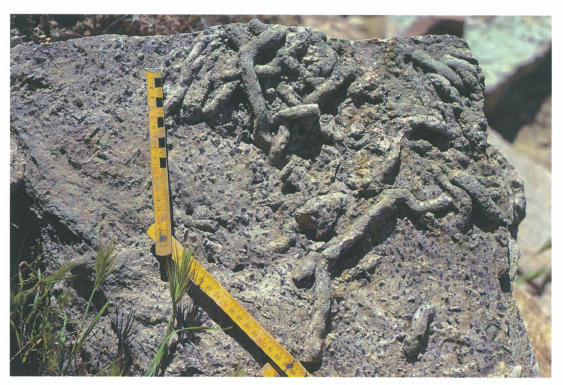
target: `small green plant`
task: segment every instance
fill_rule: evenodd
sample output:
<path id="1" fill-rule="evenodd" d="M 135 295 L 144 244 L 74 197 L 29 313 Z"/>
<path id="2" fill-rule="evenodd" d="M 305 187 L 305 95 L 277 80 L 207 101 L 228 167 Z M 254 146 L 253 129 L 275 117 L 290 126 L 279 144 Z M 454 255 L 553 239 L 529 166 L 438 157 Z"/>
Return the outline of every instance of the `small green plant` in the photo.
<path id="1" fill-rule="evenodd" d="M 550 273 L 550 268 L 548 267 L 544 267 L 534 271 L 521 275 L 514 282 L 517 284 L 522 284 L 525 282 L 529 282 L 535 279 L 536 278 L 548 273 Z"/>
<path id="2" fill-rule="evenodd" d="M 176 333 L 184 331 L 202 331 L 219 330 L 201 327 L 192 327 L 175 329 L 174 325 L 179 308 L 191 284 L 193 278 L 193 273 L 192 269 L 194 260 L 194 249 L 189 248 L 185 248 L 181 259 L 177 262 L 172 259 L 167 260 L 166 270 L 169 280 L 169 290 L 172 303 L 172 313 L 169 319 L 164 339 L 154 358 L 150 367 L 144 376 L 155 376 L 160 369 L 162 360 L 166 354 L 169 341 Z"/>
<path id="3" fill-rule="evenodd" d="M 133 312 L 129 311 L 126 315 L 118 313 L 111 320 L 112 327 L 118 339 L 117 354 L 117 358 L 97 373 L 96 376 L 106 375 L 122 377 L 123 376 L 127 376 L 132 363 L 132 359 L 128 341 L 133 333 L 133 321 L 134 317 Z"/>
<path id="4" fill-rule="evenodd" d="M 172 303 L 172 314 L 168 323 L 167 334 L 172 330 L 174 321 L 177 315 L 178 307 L 185 296 L 191 284 L 193 276 L 192 269 L 194 261 L 194 250 L 190 248 L 185 248 L 182 257 L 179 262 L 176 262 L 172 259 L 168 259 L 166 267 L 167 273 L 169 280 L 169 290 Z"/>
<path id="5" fill-rule="evenodd" d="M 130 309 L 127 314 L 117 314 L 111 321 L 113 329 L 117 337 L 118 341 L 117 354 L 118 358 L 109 365 L 108 366 L 110 376 L 126 376 L 132 363 L 132 358 L 128 341 L 133 333 L 133 313 Z M 105 372 L 104 370 L 97 374 L 99 375 Z"/>
<path id="6" fill-rule="evenodd" d="M 95 326 L 106 309 L 117 290 L 113 292 L 108 300 L 99 311 L 94 318 L 88 325 L 85 331 L 83 330 L 85 325 L 86 318 L 90 308 L 94 295 L 102 284 L 104 283 L 115 268 L 117 264 L 117 254 L 115 251 L 115 246 L 113 240 L 109 242 L 107 247 L 103 246 L 103 242 L 101 238 L 100 240 L 95 261 L 95 277 L 94 286 L 81 321 L 77 340 L 73 341 L 70 352 L 70 357 L 68 361 L 69 365 L 66 365 L 64 373 L 66 374 L 71 366 L 78 352 L 87 340 Z"/>
<path id="7" fill-rule="evenodd" d="M 62 266 L 54 274 L 45 274 L 41 268 L 45 254 L 40 252 L 30 263 L 22 262 L 18 265 L 18 273 L 12 278 L 10 298 L 10 317 L 11 331 L 16 348 L 11 358 L 11 375 L 48 375 L 52 376 L 78 374 L 78 367 L 85 367 L 78 358 L 83 346 L 92 336 L 96 326 L 118 289 L 114 291 L 105 303 L 91 320 L 87 322 L 88 315 L 96 292 L 100 289 L 117 266 L 117 255 L 114 242 L 110 241 L 106 247 L 100 239 L 95 262 L 95 277 L 91 294 L 80 320 L 76 321 L 69 318 L 66 311 L 71 301 L 71 289 L 55 291 L 55 284 L 73 277 L 70 272 L 76 265 L 75 260 Z M 175 321 L 182 308 L 182 302 L 192 281 L 192 268 L 194 260 L 194 249 L 185 249 L 181 260 L 177 262 L 170 260 L 167 265 L 172 306 L 172 314 L 168 322 L 164 338 L 145 376 L 155 376 L 161 368 L 161 362 L 167 353 L 169 342 L 175 334 L 185 331 L 203 331 L 224 330 L 198 327 L 175 328 Z M 132 362 L 126 343 L 132 332 L 132 314 L 124 317 L 117 316 L 112 323 L 118 339 L 118 357 L 96 375 L 125 376 Z"/>
<path id="8" fill-rule="evenodd" d="M 247 377 L 245 369 L 243 367 L 242 368 L 238 362 L 234 370 L 228 370 L 226 376 L 229 377 Z"/>
<path id="9" fill-rule="evenodd" d="M 529 282 L 533 280 L 538 277 L 545 275 L 550 279 L 551 273 L 551 267 L 547 267 L 543 267 L 538 269 L 521 275 L 515 279 L 514 283 L 520 285 L 526 282 Z M 536 252 L 534 255 L 538 255 L 542 253 L 546 250 L 551 250 L 552 244 L 551 236 Z"/>
<path id="10" fill-rule="evenodd" d="M 106 248 L 100 239 L 95 265 L 96 278 L 92 292 L 81 321 L 77 322 L 68 318 L 65 310 L 70 303 L 71 293 L 69 289 L 64 290 L 59 295 L 54 289 L 54 285 L 59 282 L 71 278 L 70 272 L 76 265 L 75 260 L 62 266 L 54 274 L 45 274 L 41 267 L 45 254 L 38 251 L 41 247 L 37 247 L 37 253 L 30 263 L 22 262 L 18 265 L 18 272 L 12 280 L 10 296 L 10 317 L 11 331 L 18 350 L 10 359 L 12 375 L 66 375 L 72 366 L 77 354 L 91 335 L 94 328 L 105 311 L 115 292 L 110 297 L 90 322 L 85 322 L 95 293 L 106 280 L 116 266 L 117 254 L 114 250 L 114 243 L 110 242 Z"/>

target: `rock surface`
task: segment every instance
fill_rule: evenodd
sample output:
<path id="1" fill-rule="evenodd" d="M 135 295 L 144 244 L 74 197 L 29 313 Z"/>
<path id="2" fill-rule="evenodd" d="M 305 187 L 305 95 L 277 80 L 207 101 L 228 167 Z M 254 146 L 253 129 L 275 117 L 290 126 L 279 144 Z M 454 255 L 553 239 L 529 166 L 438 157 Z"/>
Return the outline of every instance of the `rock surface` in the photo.
<path id="1" fill-rule="evenodd" d="M 551 60 L 551 16 L 471 16 L 460 18 L 453 17 L 407 16 L 390 16 L 387 31 L 393 34 L 388 36 L 410 36 L 428 34 L 447 34 L 465 38 L 473 53 L 479 58 L 479 64 L 486 76 L 485 112 L 490 126 L 499 132 L 512 143 L 522 129 L 533 123 L 534 118 L 544 102 L 551 94 L 551 75 L 552 69 Z M 539 138 L 528 135 L 528 142 L 540 141 L 543 147 L 550 146 L 551 133 L 541 129 L 542 134 Z M 540 152 L 549 155 L 548 151 L 540 149 Z"/>
<path id="2" fill-rule="evenodd" d="M 156 351 L 171 311 L 166 282 L 161 279 L 158 260 L 150 253 L 151 242 L 145 232 L 153 221 L 144 68 L 163 68 L 172 202 L 177 239 L 197 244 L 199 260 L 279 341 L 317 376 L 539 376 L 539 370 L 511 291 L 520 252 L 513 238 L 526 211 L 522 182 L 503 156 L 487 143 L 487 122 L 483 113 L 484 78 L 476 58 L 463 40 L 449 36 L 360 41 L 327 40 L 323 34 L 303 28 L 262 25 L 256 21 L 205 30 L 199 34 L 138 38 L 109 35 L 38 46 L 28 42 L 11 49 L 11 87 L 12 205 L 36 221 L 19 221 L 19 228 L 33 227 L 42 237 L 52 267 L 74 257 L 85 256 L 77 269 L 86 277 L 72 283 L 78 310 L 86 301 L 84 287 L 93 276 L 93 251 L 100 233 L 118 239 L 124 260 L 105 292 L 122 286 L 109 313 L 133 312 L 135 323 L 129 349 L 133 356 L 133 374 L 144 374 Z M 186 335 L 175 341 L 165 369 L 167 375 L 223 375 L 238 363 L 256 376 L 267 358 L 236 328 L 224 332 Z M 116 341 L 111 317 L 104 317 L 97 342 L 91 341 L 84 359 L 92 372 L 114 360 Z M 231 326 L 229 319 L 195 288 L 189 294 L 195 303 L 180 325 Z"/>
<path id="3" fill-rule="evenodd" d="M 518 243 L 523 255 L 518 266 L 524 275 L 544 267 L 551 268 L 551 247 L 541 251 L 543 246 L 550 242 L 552 234 L 551 223 L 551 193 L 552 179 L 551 174 L 546 168 L 512 148 L 498 133 L 491 131 L 489 137 L 490 143 L 500 150 L 506 157 L 517 171 L 526 186 L 534 186 L 526 195 L 527 215 L 520 225 L 518 232 Z"/>
<path id="4" fill-rule="evenodd" d="M 552 123 L 551 119 L 552 113 L 552 99 L 550 95 L 544 101 L 533 122 L 525 125 L 520 129 L 513 143 L 514 149 L 526 157 L 543 166 L 550 171 L 552 167 Z"/>
<path id="5" fill-rule="evenodd" d="M 520 310 L 525 323 L 529 339 L 539 365 L 542 378 L 551 378 L 552 344 L 552 325 L 550 309 L 547 312 L 542 305 L 542 301 L 538 301 L 521 285 L 514 285 L 514 297 Z M 544 295 L 540 298 L 544 300 L 546 296 Z"/>
<path id="6" fill-rule="evenodd" d="M 551 49 L 552 29 L 552 22 L 551 17 L 537 16 L 476 16 L 465 19 L 465 32 L 464 36 L 472 50 L 478 55 L 481 64 L 486 71 L 487 85 L 487 94 L 491 95 L 497 92 L 497 89 L 511 82 L 510 78 L 522 76 L 526 72 L 525 68 L 536 66 Z"/>

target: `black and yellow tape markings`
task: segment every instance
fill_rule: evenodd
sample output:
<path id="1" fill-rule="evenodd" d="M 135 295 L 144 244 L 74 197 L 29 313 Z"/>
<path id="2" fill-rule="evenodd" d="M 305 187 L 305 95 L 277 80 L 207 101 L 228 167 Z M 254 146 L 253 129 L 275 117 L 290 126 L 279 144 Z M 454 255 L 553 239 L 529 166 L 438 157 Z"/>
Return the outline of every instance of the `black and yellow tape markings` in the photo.
<path id="1" fill-rule="evenodd" d="M 149 117 L 150 136 L 151 156 L 151 171 L 153 183 L 153 197 L 155 212 L 156 236 L 156 254 L 159 256 L 167 256 L 172 254 L 172 240 L 171 217 L 169 197 L 169 188 L 167 163 L 166 135 L 164 121 L 163 96 L 161 70 L 155 69 L 147 69 L 146 75 L 148 95 Z"/>
<path id="2" fill-rule="evenodd" d="M 284 374 L 290 377 L 312 377 L 299 362 L 277 342 L 273 336 L 263 327 L 258 322 L 206 269 L 196 260 L 193 261 L 191 274 L 193 282 L 215 302 L 269 357 L 281 370 Z M 184 247 L 172 236 L 172 258 L 178 262 L 182 259 Z M 262 370 L 263 376 L 274 376 L 278 373 L 271 365 L 266 364 Z M 152 225 L 148 231 L 149 236 L 156 241 L 156 225 Z"/>

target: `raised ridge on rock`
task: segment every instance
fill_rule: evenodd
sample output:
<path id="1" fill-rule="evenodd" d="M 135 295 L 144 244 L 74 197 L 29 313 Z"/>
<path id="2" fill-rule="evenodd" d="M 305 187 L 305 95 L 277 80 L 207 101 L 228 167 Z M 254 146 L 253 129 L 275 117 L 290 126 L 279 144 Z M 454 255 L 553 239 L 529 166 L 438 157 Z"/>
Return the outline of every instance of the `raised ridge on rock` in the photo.
<path id="1" fill-rule="evenodd" d="M 523 183 L 502 155 L 487 143 L 487 121 L 483 112 L 484 75 L 465 41 L 448 35 L 359 41 L 334 40 L 307 28 L 263 25 L 255 22 L 214 27 L 197 34 L 134 38 L 108 35 L 44 45 L 22 44 L 11 49 L 10 134 L 14 155 L 10 184 L 20 188 L 11 197 L 13 206 L 33 214 L 51 266 L 92 252 L 100 232 L 117 240 L 127 261 L 120 266 L 110 288 L 121 287 L 108 311 L 130 308 L 135 320 L 131 347 L 134 375 L 142 374 L 149 367 L 158 340 L 170 314 L 170 302 L 146 231 L 153 222 L 144 68 L 163 68 L 171 195 L 175 238 L 197 245 L 197 258 L 283 346 L 317 376 L 372 376 L 535 377 L 540 374 L 511 291 L 520 253 L 514 240 L 525 211 Z M 174 341 L 165 375 L 222 375 L 239 363 L 249 375 L 257 376 L 267 357 L 237 328 L 218 333 L 188 334 Z M 233 323 L 195 288 L 190 290 L 194 310 L 186 314 L 185 324 L 227 327 Z M 90 368 L 104 368 L 113 358 L 105 349 L 117 342 L 108 316 L 99 322 L 106 331 L 86 344 Z M 91 280 L 93 260 L 86 258 L 78 268 Z M 71 285 L 78 310 L 84 304 L 81 292 Z"/>

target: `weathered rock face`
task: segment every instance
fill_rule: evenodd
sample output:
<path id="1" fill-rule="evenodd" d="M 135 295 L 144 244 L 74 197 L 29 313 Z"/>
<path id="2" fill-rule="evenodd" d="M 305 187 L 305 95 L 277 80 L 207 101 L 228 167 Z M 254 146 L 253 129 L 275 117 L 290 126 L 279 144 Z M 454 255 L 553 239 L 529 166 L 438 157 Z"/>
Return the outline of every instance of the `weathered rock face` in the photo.
<path id="1" fill-rule="evenodd" d="M 136 375 L 145 372 L 161 340 L 171 303 L 146 231 L 153 220 L 144 68 L 163 68 L 171 192 L 176 238 L 198 245 L 198 260 L 298 359 L 317 376 L 535 376 L 539 371 L 511 291 L 519 254 L 514 238 L 526 208 L 522 183 L 505 158 L 486 142 L 487 122 L 483 113 L 484 76 L 465 41 L 449 36 L 360 41 L 329 40 L 313 30 L 250 23 L 208 29 L 202 33 L 164 37 L 130 38 L 109 35 L 57 43 L 49 46 L 21 45 L 11 49 L 11 90 L 12 206 L 33 219 L 53 266 L 73 257 L 92 256 L 99 234 L 118 239 L 124 260 L 105 294 L 122 285 L 109 314 L 133 312 L 135 323 L 130 345 Z M 184 336 L 173 344 L 165 372 L 170 375 L 221 375 L 239 363 L 255 376 L 267 358 L 236 328 L 227 331 Z M 111 316 L 105 316 L 96 342 L 91 341 L 84 359 L 94 371 L 112 361 L 116 344 Z M 230 320 L 194 287 L 194 309 L 186 313 L 181 325 L 231 326 Z M 93 275 L 92 258 L 88 258 L 77 268 L 87 277 L 73 283 L 77 312 L 86 301 L 83 287 Z"/>

